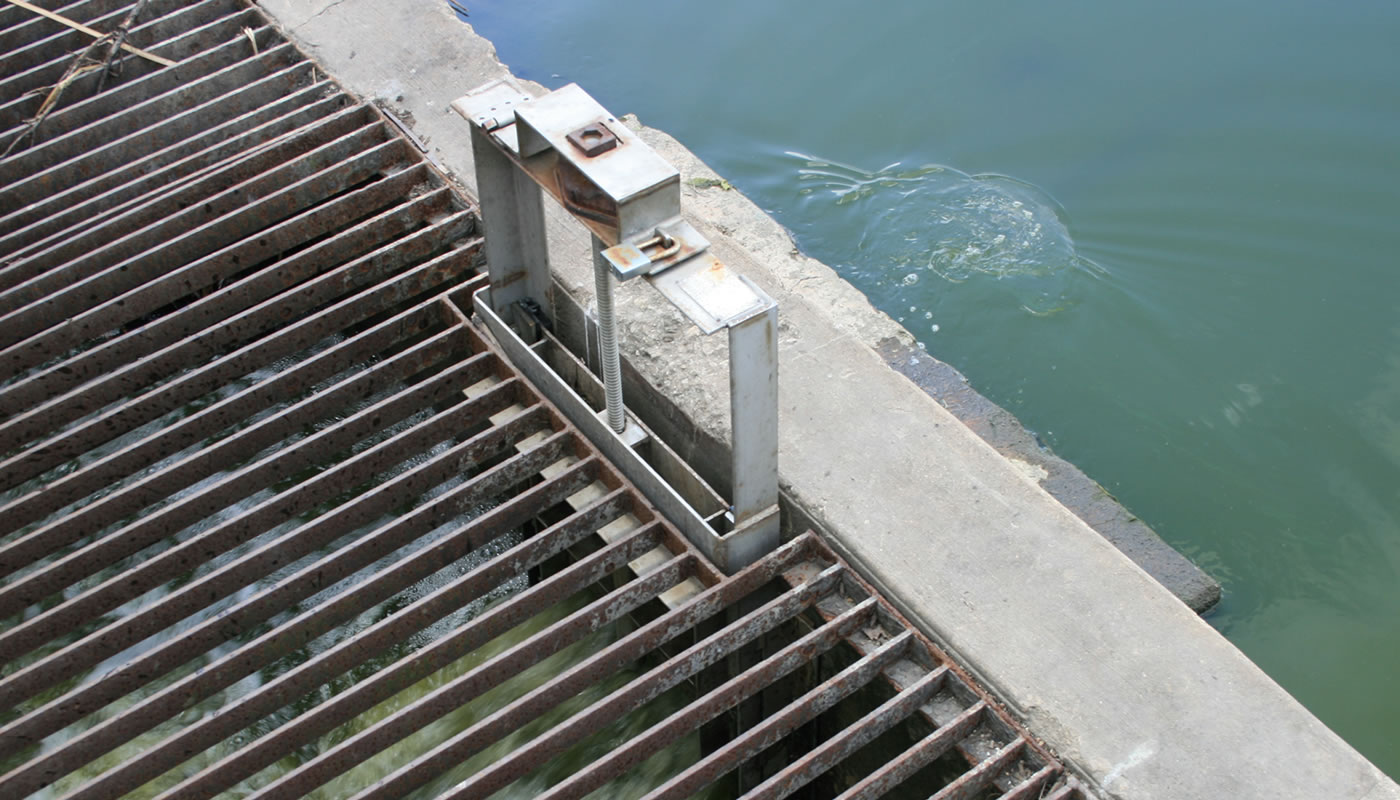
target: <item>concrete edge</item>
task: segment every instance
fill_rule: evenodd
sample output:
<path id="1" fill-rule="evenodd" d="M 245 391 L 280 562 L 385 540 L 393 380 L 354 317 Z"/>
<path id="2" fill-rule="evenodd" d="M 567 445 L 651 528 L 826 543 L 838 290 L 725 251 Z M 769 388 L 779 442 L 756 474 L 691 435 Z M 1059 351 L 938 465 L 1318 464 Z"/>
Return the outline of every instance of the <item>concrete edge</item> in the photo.
<path id="1" fill-rule="evenodd" d="M 1222 585 L 1162 538 L 1089 475 L 1056 454 L 1011 413 L 979 393 L 958 369 L 898 340 L 886 339 L 874 347 L 891 367 L 911 380 L 1042 488 L 1162 584 L 1195 612 L 1207 615 L 1221 599 Z"/>

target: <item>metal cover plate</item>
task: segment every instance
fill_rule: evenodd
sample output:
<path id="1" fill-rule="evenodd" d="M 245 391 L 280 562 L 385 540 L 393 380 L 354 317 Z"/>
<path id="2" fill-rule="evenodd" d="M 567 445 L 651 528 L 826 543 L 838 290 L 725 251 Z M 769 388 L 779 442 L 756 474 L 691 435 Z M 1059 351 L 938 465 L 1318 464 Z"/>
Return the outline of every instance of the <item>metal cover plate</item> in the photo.
<path id="1" fill-rule="evenodd" d="M 773 300 L 746 279 L 730 270 L 714 256 L 707 252 L 698 255 L 685 263 L 648 278 L 652 285 L 677 307 L 707 335 L 746 319 L 774 305 Z"/>
<path id="2" fill-rule="evenodd" d="M 535 135 L 583 173 L 592 183 L 621 205 L 669 182 L 679 182 L 679 172 L 657 154 L 580 87 L 570 84 L 519 109 L 515 119 L 529 130 L 520 130 L 521 154 L 526 158 L 541 151 L 541 142 L 531 140 Z M 567 135 L 592 122 L 604 122 L 618 139 L 618 146 L 593 157 L 585 157 L 568 142 Z"/>

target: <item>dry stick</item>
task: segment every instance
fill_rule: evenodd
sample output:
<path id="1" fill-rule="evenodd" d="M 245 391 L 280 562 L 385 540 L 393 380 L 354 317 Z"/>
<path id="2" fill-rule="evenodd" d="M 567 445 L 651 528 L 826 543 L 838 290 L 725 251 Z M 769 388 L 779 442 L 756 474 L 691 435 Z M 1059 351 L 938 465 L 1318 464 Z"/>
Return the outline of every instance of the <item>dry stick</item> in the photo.
<path id="1" fill-rule="evenodd" d="M 105 42 L 105 37 L 93 42 L 71 63 L 61 78 L 51 89 L 35 116 L 25 122 L 24 128 L 11 142 L 0 157 L 7 157 L 28 137 L 33 144 L 39 127 L 56 106 L 64 90 L 72 83 L 85 74 L 97 69 L 101 69 L 103 65 L 90 58 L 90 53 L 97 50 Z"/>
<path id="2" fill-rule="evenodd" d="M 95 38 L 100 39 L 108 35 L 51 11 L 34 5 L 26 0 L 4 0 L 4 1 L 65 25 Z M 173 66 L 176 62 L 124 43 L 122 49 L 165 67 Z"/>
<path id="3" fill-rule="evenodd" d="M 175 62 L 139 50 L 125 43 L 125 38 L 129 28 L 149 0 L 138 0 L 113 33 L 103 34 L 43 9 L 32 6 L 24 0 L 6 0 L 12 4 L 33 10 L 47 17 L 55 18 L 79 30 L 97 37 L 89 46 L 79 53 L 60 79 L 50 90 L 35 116 L 25 122 L 24 128 L 0 154 L 0 158 L 8 157 L 27 137 L 32 145 L 37 139 L 38 128 L 57 105 L 62 94 L 77 79 L 96 69 L 104 70 L 98 82 L 97 92 L 101 92 L 116 55 L 122 50 L 127 50 L 166 65 L 171 65 Z M 110 45 L 106 59 L 100 62 L 93 55 L 105 45 Z"/>
<path id="4" fill-rule="evenodd" d="M 94 94 L 99 94 L 104 89 L 107 78 L 111 75 L 115 75 L 114 66 L 115 59 L 125 44 L 129 29 L 139 15 L 144 9 L 149 0 L 138 0 L 133 6 L 126 16 L 113 32 L 114 36 Z"/>

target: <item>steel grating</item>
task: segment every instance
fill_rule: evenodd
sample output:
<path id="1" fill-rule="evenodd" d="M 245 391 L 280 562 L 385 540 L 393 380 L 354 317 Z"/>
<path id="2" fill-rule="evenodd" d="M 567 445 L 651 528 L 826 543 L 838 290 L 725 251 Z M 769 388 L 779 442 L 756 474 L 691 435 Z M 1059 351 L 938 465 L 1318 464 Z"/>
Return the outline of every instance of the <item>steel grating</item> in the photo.
<path id="1" fill-rule="evenodd" d="M 17 142 L 89 37 L 13 6 L 0 7 L 0 149 L 16 145 L 0 162 L 0 736 L 0 794 L 54 797 L 444 797 L 609 795 L 645 772 L 647 797 L 748 796 L 1083 798 L 1079 785 L 985 694 L 810 532 L 729 577 L 719 572 L 516 370 L 463 310 L 482 281 L 476 213 L 375 110 L 348 96 L 239 0 L 149 0 L 128 33 L 131 44 L 177 62 L 168 68 L 131 56 L 99 92 L 95 71 L 77 77 L 29 139 Z M 42 6 L 103 31 L 128 16 L 125 0 L 44 1 Z"/>

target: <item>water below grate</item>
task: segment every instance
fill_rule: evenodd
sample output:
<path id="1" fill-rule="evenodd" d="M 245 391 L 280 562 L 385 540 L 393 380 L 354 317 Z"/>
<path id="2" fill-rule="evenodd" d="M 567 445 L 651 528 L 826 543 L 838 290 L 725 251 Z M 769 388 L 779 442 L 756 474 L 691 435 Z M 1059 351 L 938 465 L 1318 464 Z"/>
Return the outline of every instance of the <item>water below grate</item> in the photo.
<path id="1" fill-rule="evenodd" d="M 340 797 L 627 796 L 788 796 L 1083 797 L 1072 778 L 810 532 L 729 577 L 716 570 L 515 370 L 461 309 L 481 280 L 477 214 L 374 109 L 345 94 L 249 6 L 236 0 L 149 0 L 131 25 L 128 42 L 175 65 L 129 55 L 98 92 L 101 70 L 70 71 L 91 38 L 17 6 L 0 9 L 0 149 L 0 316 L 0 793 L 57 797 Z M 103 31 L 125 20 L 132 7 L 118 0 L 48 1 L 43 7 Z"/>

